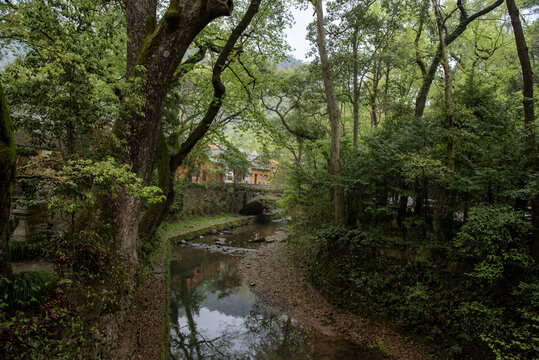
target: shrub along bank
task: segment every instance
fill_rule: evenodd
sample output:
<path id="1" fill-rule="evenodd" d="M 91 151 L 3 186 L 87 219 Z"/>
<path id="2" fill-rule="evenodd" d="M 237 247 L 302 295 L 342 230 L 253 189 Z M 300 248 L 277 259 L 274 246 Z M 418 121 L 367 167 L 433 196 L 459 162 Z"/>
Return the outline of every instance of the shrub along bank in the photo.
<path id="1" fill-rule="evenodd" d="M 368 232 L 329 225 L 322 227 L 312 235 L 299 223 L 289 242 L 299 260 L 307 264 L 311 272 L 314 283 L 323 290 L 332 301 L 355 312 L 385 320 L 394 324 L 405 332 L 423 337 L 440 348 L 444 357 L 458 359 L 530 359 L 539 357 L 539 270 L 529 255 L 529 224 L 523 221 L 522 213 L 512 211 L 506 207 L 486 207 L 474 210 L 453 240 L 444 242 L 434 235 L 420 236 L 403 241 L 401 234 L 380 226 Z"/>

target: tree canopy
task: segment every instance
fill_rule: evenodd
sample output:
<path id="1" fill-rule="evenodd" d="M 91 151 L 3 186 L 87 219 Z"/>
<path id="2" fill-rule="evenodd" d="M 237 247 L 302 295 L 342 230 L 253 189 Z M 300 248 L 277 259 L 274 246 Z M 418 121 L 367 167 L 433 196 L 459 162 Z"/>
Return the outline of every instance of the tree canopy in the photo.
<path id="1" fill-rule="evenodd" d="M 12 185 L 14 179 L 20 203 L 36 204 L 43 199 L 66 217 L 66 224 L 57 235 L 57 259 L 67 270 L 67 263 L 99 279 L 101 268 L 126 269 L 124 282 L 133 287 L 135 274 L 159 243 L 158 230 L 177 202 L 179 172 L 191 173 L 203 160 L 209 161 L 210 145 L 222 150 L 216 161 L 222 167 L 245 175 L 251 167 L 244 150 L 255 151 L 279 168 L 277 182 L 285 185 L 282 205 L 294 221 L 292 237 L 309 263 L 312 278 L 338 294 L 351 293 L 351 305 L 371 312 L 367 299 L 385 310 L 378 315 L 396 318 L 400 327 L 412 329 L 455 358 L 486 351 L 498 358 L 534 358 L 539 352 L 536 329 L 539 247 L 539 162 L 537 138 L 537 75 L 539 71 L 539 36 L 538 6 L 534 1 L 422 0 L 299 1 L 239 0 L 46 0 L 11 0 L 0 3 L 1 84 L 0 163 L 1 170 L 0 258 L 3 277 L 11 278 L 8 240 Z M 314 60 L 307 62 L 292 60 L 283 31 L 294 22 L 290 10 L 295 5 L 313 12 L 308 35 Z M 26 157 L 22 145 L 16 149 L 19 156 L 15 172 L 13 132 L 30 139 L 30 145 L 54 153 L 47 159 Z M 101 276 L 120 277 L 113 270 Z M 325 274 L 319 264 L 332 269 Z M 440 334 L 447 324 L 447 337 Z"/>

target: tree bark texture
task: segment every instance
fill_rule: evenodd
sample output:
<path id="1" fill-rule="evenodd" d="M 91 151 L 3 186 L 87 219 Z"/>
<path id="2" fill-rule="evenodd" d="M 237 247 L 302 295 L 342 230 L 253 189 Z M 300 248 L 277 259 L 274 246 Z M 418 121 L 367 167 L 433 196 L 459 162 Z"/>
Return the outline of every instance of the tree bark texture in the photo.
<path id="1" fill-rule="evenodd" d="M 143 98 L 141 108 L 127 107 L 115 125 L 115 134 L 127 144 L 122 158 L 142 180 L 144 185 L 148 185 L 153 171 L 157 142 L 161 129 L 161 120 L 167 94 L 175 73 L 193 39 L 213 20 L 231 13 L 233 6 L 232 0 L 171 0 L 163 17 L 158 23 L 156 16 L 157 0 L 126 0 L 127 35 L 129 39 L 128 52 L 127 77 L 132 84 L 141 83 L 141 88 L 133 90 Z M 124 191 L 118 194 L 115 203 L 115 238 L 120 249 L 133 263 L 138 261 L 140 246 L 138 235 L 138 226 L 144 200 L 135 197 Z"/>
<path id="2" fill-rule="evenodd" d="M 429 0 L 423 0 L 422 4 L 420 8 L 419 19 L 419 23 L 417 33 L 414 41 L 414 45 L 416 58 L 416 62 L 420 69 L 421 73 L 423 79 L 425 79 L 427 75 L 427 70 L 424 62 L 420 53 L 419 47 L 419 43 L 423 30 L 425 19 L 428 14 L 429 6 Z"/>
<path id="3" fill-rule="evenodd" d="M 530 167 L 535 171 L 539 170 L 538 148 L 536 142 L 534 124 L 534 105 L 533 82 L 533 73 L 528 51 L 519 15 L 519 11 L 514 0 L 506 0 L 507 9 L 510 16 L 514 34 L 518 57 L 521 65 L 523 81 L 523 97 L 524 119 L 524 124 L 526 147 L 526 155 Z M 537 262 L 539 259 L 539 196 L 536 196 L 531 199 L 532 213 L 532 224 L 534 227 L 532 247 L 532 253 Z"/>
<path id="4" fill-rule="evenodd" d="M 145 213 L 140 225 L 139 233 L 139 237 L 148 239 L 153 235 L 161 223 L 168 215 L 175 196 L 174 189 L 174 183 L 177 169 L 201 138 L 205 136 L 210 126 L 220 110 L 226 91 L 225 87 L 221 80 L 221 75 L 226 66 L 227 60 L 232 53 L 237 42 L 247 28 L 258 11 L 262 0 L 253 0 L 239 24 L 233 29 L 213 68 L 212 83 L 214 89 L 213 100 L 210 104 L 202 120 L 189 135 L 177 153 L 171 155 L 168 151 L 165 138 L 162 134 L 159 134 L 159 140 L 157 148 L 158 160 L 159 185 L 166 197 L 165 201 L 154 205 Z"/>
<path id="5" fill-rule="evenodd" d="M 372 89 L 370 93 L 370 105 L 371 109 L 370 113 L 371 121 L 371 135 L 373 129 L 377 127 L 379 123 L 378 114 L 377 104 L 378 96 L 378 90 L 381 73 L 380 75 L 381 69 L 382 61 L 381 58 L 378 63 L 375 59 L 373 66 L 374 66 L 373 70 Z"/>
<path id="6" fill-rule="evenodd" d="M 442 60 L 442 50 L 440 45 L 425 76 L 424 76 L 421 88 L 416 99 L 415 114 L 416 117 L 422 117 L 424 112 L 425 107 L 428 94 L 438 68 Z M 461 15 L 459 23 L 454 30 L 445 37 L 445 43 L 447 47 L 462 34 L 466 29 L 469 23 L 481 16 L 482 16 L 490 12 L 502 4 L 505 0 L 498 0 L 489 6 L 477 12 L 470 16 L 467 15 L 461 0 L 457 0 L 457 4 Z"/>
<path id="7" fill-rule="evenodd" d="M 334 198 L 335 224 L 344 224 L 345 220 L 345 208 L 344 189 L 341 178 L 340 159 L 340 116 L 336 99 L 326 46 L 322 0 L 316 0 L 315 6 L 317 29 L 317 41 L 322 68 L 322 75 L 327 101 L 329 116 L 330 120 L 331 138 L 330 172 L 334 179 Z"/>
<path id="8" fill-rule="evenodd" d="M 9 246 L 9 239 L 10 235 L 9 226 L 9 220 L 12 196 L 12 188 L 14 181 L 16 161 L 16 151 L 13 138 L 12 127 L 12 123 L 4 95 L 2 86 L 0 84 L 0 179 L 0 284 L 3 278 L 10 278 L 12 273 Z"/>

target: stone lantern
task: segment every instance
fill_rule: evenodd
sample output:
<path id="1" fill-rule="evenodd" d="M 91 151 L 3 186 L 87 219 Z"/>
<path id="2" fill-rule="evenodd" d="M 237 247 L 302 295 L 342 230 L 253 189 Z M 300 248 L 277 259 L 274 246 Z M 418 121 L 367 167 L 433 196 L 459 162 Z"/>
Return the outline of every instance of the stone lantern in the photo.
<path id="1" fill-rule="evenodd" d="M 27 242 L 30 238 L 30 234 L 29 219 L 33 212 L 28 206 L 19 204 L 20 203 L 16 202 L 16 207 L 11 212 L 14 216 L 18 223 L 16 228 L 12 235 L 12 240 L 15 242 Z"/>

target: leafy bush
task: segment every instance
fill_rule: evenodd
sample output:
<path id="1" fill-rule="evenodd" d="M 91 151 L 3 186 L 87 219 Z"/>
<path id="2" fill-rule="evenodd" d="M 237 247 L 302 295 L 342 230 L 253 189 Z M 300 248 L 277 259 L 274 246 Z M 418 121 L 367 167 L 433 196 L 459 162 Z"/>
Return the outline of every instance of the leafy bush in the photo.
<path id="1" fill-rule="evenodd" d="M 474 271 L 468 275 L 482 279 L 493 281 L 504 279 L 506 268 L 518 266 L 528 267 L 534 263 L 530 253 L 530 241 L 531 225 L 524 221 L 524 213 L 517 211 L 512 211 L 508 206 L 488 206 L 490 207 L 475 208 L 470 215 L 467 223 L 463 225 L 454 242 L 456 249 L 465 257 L 470 259 L 474 265 Z"/>
<path id="2" fill-rule="evenodd" d="M 473 210 L 452 244 L 432 234 L 405 241 L 384 229 L 372 229 L 368 232 L 326 224 L 309 235 L 307 228 L 295 225 L 289 244 L 297 258 L 308 265 L 314 282 L 332 301 L 355 312 L 388 320 L 407 332 L 423 336 L 441 348 L 446 357 L 457 359 L 530 359 L 539 357 L 539 340 L 536 335 L 539 329 L 539 275 L 529 255 L 529 225 L 524 222 L 522 214 L 505 207 L 487 207 Z"/>
<path id="3" fill-rule="evenodd" d="M 54 284 L 53 277 L 51 273 L 43 271 L 31 271 L 29 272 L 23 272 L 14 276 L 11 280 L 5 279 L 1 282 L 0 293 L 1 303 L 7 308 L 26 306 L 37 302 L 46 295 L 48 294 Z"/>
<path id="4" fill-rule="evenodd" d="M 28 146 L 17 146 L 17 153 L 18 155 L 31 156 L 36 156 L 38 153 L 36 149 L 36 148 Z"/>
<path id="5" fill-rule="evenodd" d="M 35 259 L 43 253 L 43 243 L 16 242 L 10 241 L 9 246 L 12 260 L 22 260 Z"/>

